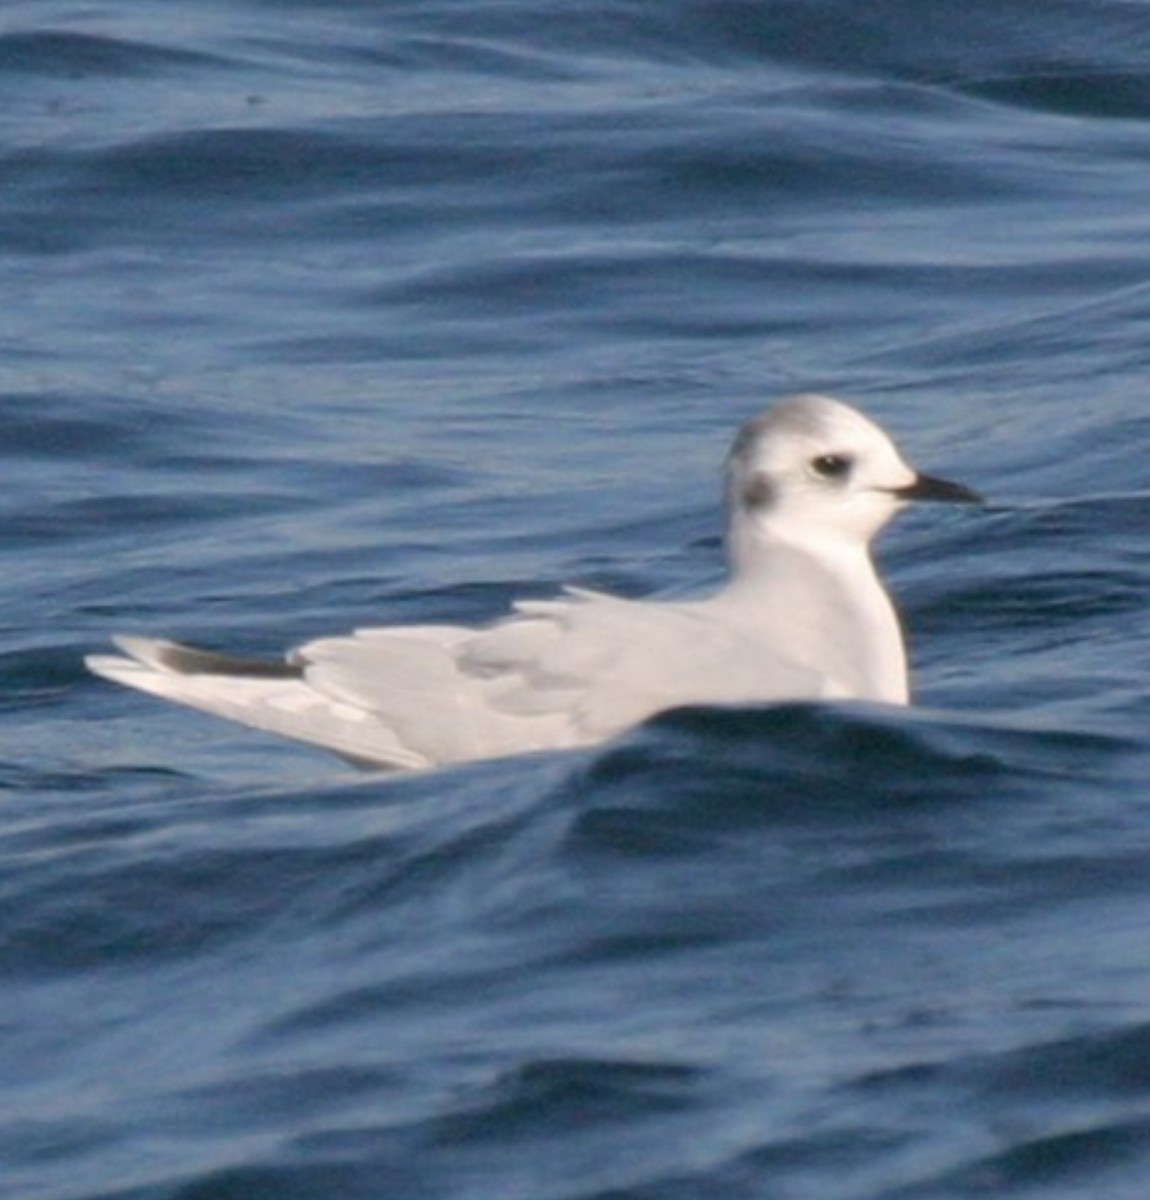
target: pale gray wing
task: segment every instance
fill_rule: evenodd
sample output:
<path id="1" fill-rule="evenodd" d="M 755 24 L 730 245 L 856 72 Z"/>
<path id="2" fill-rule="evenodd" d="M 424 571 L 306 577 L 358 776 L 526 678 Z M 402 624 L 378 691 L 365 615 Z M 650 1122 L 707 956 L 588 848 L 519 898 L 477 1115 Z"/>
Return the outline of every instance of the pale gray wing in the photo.
<path id="1" fill-rule="evenodd" d="M 467 647 L 485 634 L 457 627 L 417 626 L 358 630 L 349 637 L 324 639 L 301 646 L 292 659 L 302 667 L 304 680 L 315 693 L 337 703 L 364 711 L 391 730 L 392 736 L 411 753 L 434 763 L 450 763 L 573 745 L 578 739 L 562 706 L 548 705 L 536 711 L 524 711 L 500 702 L 510 679 L 472 670 L 467 661 Z M 549 628 L 526 622 L 519 632 L 525 643 L 550 636 Z"/>
<path id="2" fill-rule="evenodd" d="M 348 638 L 327 639 L 301 647 L 296 656 L 310 687 L 338 702 L 370 711 L 409 750 L 437 763 L 577 745 L 608 737 L 664 709 L 686 704 L 729 703 L 832 695 L 828 681 L 772 652 L 704 605 L 679 605 L 624 601 L 586 592 L 574 592 L 562 600 L 520 603 L 515 616 L 487 630 L 471 631 L 448 627 L 365 629 Z"/>

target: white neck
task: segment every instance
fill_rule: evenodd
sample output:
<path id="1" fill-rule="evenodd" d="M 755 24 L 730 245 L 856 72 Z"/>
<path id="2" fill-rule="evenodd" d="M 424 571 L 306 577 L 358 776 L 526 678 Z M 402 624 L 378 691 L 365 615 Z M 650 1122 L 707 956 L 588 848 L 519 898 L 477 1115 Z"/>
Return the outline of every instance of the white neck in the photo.
<path id="1" fill-rule="evenodd" d="M 759 526 L 740 530 L 741 540 L 731 547 L 732 577 L 727 593 L 743 609 L 754 612 L 779 607 L 794 614 L 792 648 L 795 660 L 827 675 L 842 694 L 835 697 L 905 704 L 908 700 L 907 660 L 901 627 L 891 599 L 877 573 L 867 546 L 859 541 L 836 538 L 810 539 L 808 530 L 802 540 L 787 537 L 785 532 Z"/>

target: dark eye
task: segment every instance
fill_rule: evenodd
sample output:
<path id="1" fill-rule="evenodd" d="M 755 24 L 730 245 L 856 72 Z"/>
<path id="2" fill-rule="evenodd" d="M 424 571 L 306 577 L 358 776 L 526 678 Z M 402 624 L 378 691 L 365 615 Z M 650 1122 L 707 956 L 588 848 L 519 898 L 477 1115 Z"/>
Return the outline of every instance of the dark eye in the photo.
<path id="1" fill-rule="evenodd" d="M 815 457 L 810 464 L 814 472 L 822 477 L 830 479 L 841 479 L 848 475 L 853 465 L 853 460 L 849 455 L 833 454 L 828 454 Z"/>

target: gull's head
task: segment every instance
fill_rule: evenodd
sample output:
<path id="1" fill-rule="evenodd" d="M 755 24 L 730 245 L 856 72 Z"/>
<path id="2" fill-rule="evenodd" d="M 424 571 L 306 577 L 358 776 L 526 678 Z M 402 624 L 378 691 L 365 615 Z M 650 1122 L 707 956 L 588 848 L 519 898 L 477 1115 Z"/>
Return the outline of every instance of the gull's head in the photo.
<path id="1" fill-rule="evenodd" d="M 896 512 L 913 500 L 976 502 L 981 498 L 966 487 L 919 473 L 907 464 L 888 435 L 860 412 L 831 397 L 799 394 L 747 423 L 737 436 L 729 456 L 728 479 L 732 548 L 737 558 L 752 550 L 754 544 L 782 540 L 811 545 L 816 543 L 865 546 Z"/>

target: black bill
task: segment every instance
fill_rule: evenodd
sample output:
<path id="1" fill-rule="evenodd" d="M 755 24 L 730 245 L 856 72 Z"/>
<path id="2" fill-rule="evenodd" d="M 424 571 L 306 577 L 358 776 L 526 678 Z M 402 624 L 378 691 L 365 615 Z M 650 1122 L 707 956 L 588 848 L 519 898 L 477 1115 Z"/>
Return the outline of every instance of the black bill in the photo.
<path id="1" fill-rule="evenodd" d="M 892 489 L 894 496 L 910 501 L 926 501 L 956 503 L 983 503 L 983 496 L 964 485 L 924 474 L 918 474 L 911 484 L 901 488 Z"/>

